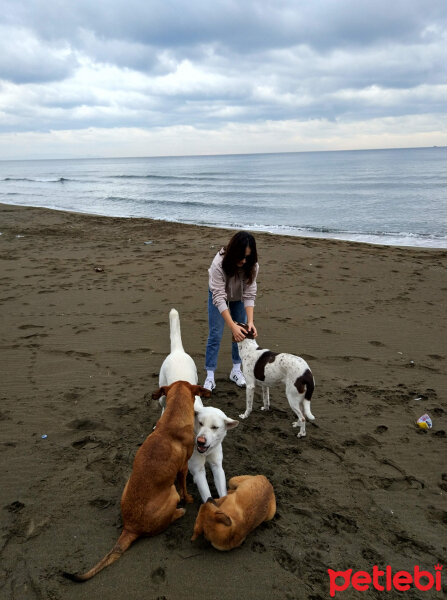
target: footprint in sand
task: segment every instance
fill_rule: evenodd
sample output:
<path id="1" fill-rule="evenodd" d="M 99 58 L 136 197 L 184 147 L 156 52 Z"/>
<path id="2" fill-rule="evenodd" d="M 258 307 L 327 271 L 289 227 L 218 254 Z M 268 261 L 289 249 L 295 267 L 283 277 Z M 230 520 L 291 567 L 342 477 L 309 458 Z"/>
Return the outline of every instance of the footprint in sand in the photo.
<path id="1" fill-rule="evenodd" d="M 4 442 L 0 443 L 0 452 L 2 452 L 6 451 L 11 448 L 15 448 L 17 445 L 16 443 L 12 442 Z"/>
<path id="2" fill-rule="evenodd" d="M 320 494 L 319 490 L 305 486 L 298 486 L 296 489 L 296 496 L 302 498 L 309 498 L 313 496 L 319 496 Z"/>
<path id="3" fill-rule="evenodd" d="M 100 423 L 86 418 L 87 419 L 76 419 L 66 424 L 66 427 L 76 430 L 95 430 L 100 428 Z"/>
<path id="4" fill-rule="evenodd" d="M 35 334 L 30 334 L 25 336 L 21 336 L 20 339 L 27 340 L 25 339 L 40 338 L 44 338 L 48 337 L 48 334 L 42 333 L 33 333 Z"/>
<path id="5" fill-rule="evenodd" d="M 266 552 L 266 549 L 264 545 L 260 542 L 258 542 L 256 541 L 252 543 L 251 548 L 252 551 L 258 553 L 262 553 Z"/>
<path id="6" fill-rule="evenodd" d="M 446 357 L 441 355 L 435 354 L 430 354 L 429 357 L 430 358 L 434 360 L 445 360 Z"/>
<path id="7" fill-rule="evenodd" d="M 87 352 L 80 352 L 72 350 L 64 352 L 64 354 L 71 356 L 72 356 L 76 358 L 91 358 L 92 356 L 92 354 Z"/>
<path id="8" fill-rule="evenodd" d="M 355 520 L 339 513 L 334 512 L 324 521 L 325 525 L 332 529 L 334 529 L 337 533 L 341 531 L 345 531 L 349 533 L 355 533 L 359 530 L 357 524 Z"/>
<path id="9" fill-rule="evenodd" d="M 440 522 L 447 526 L 447 511 L 433 509 L 428 512 L 431 521 L 436 527 Z"/>
<path id="10" fill-rule="evenodd" d="M 13 513 L 17 513 L 21 511 L 25 506 L 26 505 L 19 501 L 15 501 L 10 504 L 4 507 L 8 511 Z"/>
<path id="11" fill-rule="evenodd" d="M 78 400 L 81 396 L 82 395 L 78 392 L 73 390 L 73 391 L 66 392 L 64 395 L 64 398 L 69 401 L 74 401 Z"/>
<path id="12" fill-rule="evenodd" d="M 105 443 L 95 438 L 96 437 L 86 436 L 81 439 L 77 440 L 72 443 L 72 447 L 76 449 L 80 450 L 88 446 L 88 448 L 93 449 L 99 447 L 104 447 Z"/>
<path id="13" fill-rule="evenodd" d="M 378 441 L 372 436 L 368 434 L 364 434 L 356 438 L 347 439 L 341 444 L 346 447 L 354 446 L 367 447 L 376 446 L 380 445 Z"/>
<path id="14" fill-rule="evenodd" d="M 385 425 L 380 425 L 375 429 L 375 433 L 378 434 L 382 434 L 388 431 L 388 427 Z"/>
<path id="15" fill-rule="evenodd" d="M 298 567 L 297 562 L 293 559 L 287 551 L 283 549 L 275 550 L 274 557 L 275 561 L 285 570 L 294 574 Z"/>
<path id="16" fill-rule="evenodd" d="M 295 480 L 289 478 L 285 478 L 282 483 L 287 487 L 294 488 L 296 484 Z"/>
<path id="17" fill-rule="evenodd" d="M 424 483 L 418 480 L 411 476 L 406 476 L 399 478 L 376 478 L 377 487 L 381 488 L 388 491 L 403 491 L 411 489 L 421 490 L 425 487 Z"/>
<path id="18" fill-rule="evenodd" d="M 364 548 L 361 552 L 362 557 L 370 564 L 384 564 L 385 560 L 384 557 L 375 550 L 371 548 Z"/>
<path id="19" fill-rule="evenodd" d="M 121 480 L 121 474 L 118 469 L 105 458 L 101 458 L 88 463 L 85 469 L 90 472 L 99 473 L 105 483 L 111 485 L 117 485 Z"/>
<path id="20" fill-rule="evenodd" d="M 399 552 L 405 554 L 404 549 L 411 547 L 412 551 L 417 550 L 429 554 L 433 554 L 433 548 L 428 545 L 417 540 L 412 539 L 409 535 L 404 532 L 395 534 L 394 539 L 391 544 L 396 547 Z"/>
<path id="21" fill-rule="evenodd" d="M 111 500 L 107 500 L 103 498 L 99 497 L 97 497 L 89 502 L 90 505 L 101 510 L 103 510 L 107 508 L 112 505 L 112 501 Z"/>
<path id="22" fill-rule="evenodd" d="M 154 583 L 158 584 L 163 583 L 166 579 L 166 573 L 164 568 L 162 567 L 158 567 L 158 568 L 154 570 L 151 574 L 151 579 Z"/>
<path id="23" fill-rule="evenodd" d="M 132 413 L 139 409 L 138 408 L 137 406 L 133 407 L 131 407 L 127 405 L 118 405 L 113 407 L 109 407 L 107 410 L 111 413 L 119 417 L 121 417 Z"/>

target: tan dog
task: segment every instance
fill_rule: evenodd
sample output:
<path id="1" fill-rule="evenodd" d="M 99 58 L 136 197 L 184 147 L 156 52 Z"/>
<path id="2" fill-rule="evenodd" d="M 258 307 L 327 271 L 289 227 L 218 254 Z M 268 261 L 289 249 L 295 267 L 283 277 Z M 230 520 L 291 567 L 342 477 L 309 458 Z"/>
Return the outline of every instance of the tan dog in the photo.
<path id="1" fill-rule="evenodd" d="M 194 527 L 193 541 L 203 532 L 206 539 L 218 550 L 230 550 L 241 545 L 249 533 L 263 522 L 272 519 L 276 511 L 276 502 L 273 487 L 265 476 L 261 475 L 252 476 L 247 475 L 234 477 L 229 482 L 229 488 L 228 495 L 217 500 L 209 499 L 206 503 L 201 505 Z"/>
<path id="2" fill-rule="evenodd" d="M 96 565 L 83 575 L 63 573 L 64 576 L 74 581 L 82 582 L 88 580 L 104 568 L 115 562 L 136 539 L 143 535 L 153 536 L 167 528 L 171 523 L 185 514 L 185 508 L 176 508 L 181 497 L 188 503 L 194 500 L 186 491 L 186 477 L 188 470 L 188 461 L 194 449 L 194 404 L 195 396 L 209 397 L 211 392 L 199 386 L 183 381 L 177 381 L 171 385 L 162 387 L 152 395 L 152 399 L 159 399 L 162 395 L 166 395 L 166 409 L 160 418 L 155 429 L 146 439 L 136 454 L 131 475 L 124 489 L 121 501 L 123 528 L 121 535 L 112 550 Z M 177 480 L 180 496 L 174 485 Z"/>

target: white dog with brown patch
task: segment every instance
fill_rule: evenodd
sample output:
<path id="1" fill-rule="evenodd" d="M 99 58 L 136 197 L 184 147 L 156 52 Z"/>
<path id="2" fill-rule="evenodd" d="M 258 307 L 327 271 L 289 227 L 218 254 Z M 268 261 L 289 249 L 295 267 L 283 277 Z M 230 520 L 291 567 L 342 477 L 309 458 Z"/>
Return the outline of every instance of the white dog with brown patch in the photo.
<path id="1" fill-rule="evenodd" d="M 225 473 L 222 465 L 223 459 L 222 443 L 228 430 L 235 428 L 239 422 L 228 417 L 220 409 L 210 406 L 204 407 L 200 397 L 196 396 L 194 405 L 195 417 L 195 441 L 193 453 L 188 463 L 188 467 L 201 496 L 202 502 L 206 502 L 211 495 L 206 476 L 206 463 L 212 470 L 215 486 L 219 497 L 225 496 L 227 492 Z M 198 382 L 197 368 L 192 357 L 185 352 L 182 342 L 179 315 L 177 310 L 173 309 L 169 313 L 171 351 L 164 361 L 160 369 L 159 380 L 160 387 L 167 386 L 178 380 L 186 381 L 194 385 Z M 165 400 L 163 396 L 159 401 L 163 409 Z"/>
<path id="2" fill-rule="evenodd" d="M 299 419 L 291 424 L 300 429 L 296 437 L 304 437 L 306 433 L 305 425 L 306 421 L 305 417 L 311 421 L 315 419 L 310 409 L 310 404 L 315 384 L 312 373 L 306 361 L 300 357 L 285 353 L 276 353 L 260 348 L 246 325 L 238 323 L 245 331 L 246 337 L 242 342 L 238 342 L 238 347 L 242 362 L 242 368 L 246 381 L 246 409 L 244 413 L 239 415 L 241 419 L 247 418 L 252 411 L 254 392 L 256 384 L 262 385 L 263 403 L 261 410 L 269 410 L 270 405 L 269 396 L 269 386 L 285 383 L 286 388 L 286 394 L 290 407 Z"/>

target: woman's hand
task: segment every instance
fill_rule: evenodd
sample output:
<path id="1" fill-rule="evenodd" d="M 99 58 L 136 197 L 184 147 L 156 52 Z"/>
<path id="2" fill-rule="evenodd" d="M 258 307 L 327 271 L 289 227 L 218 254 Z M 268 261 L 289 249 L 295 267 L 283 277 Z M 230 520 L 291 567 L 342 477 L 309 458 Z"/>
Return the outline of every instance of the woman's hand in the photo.
<path id="1" fill-rule="evenodd" d="M 254 321 L 249 321 L 247 325 L 248 325 L 248 330 L 254 334 L 252 335 L 256 338 L 258 334 L 257 335 L 257 330 L 253 322 Z"/>
<path id="2" fill-rule="evenodd" d="M 233 323 L 231 327 L 231 329 L 233 337 L 236 342 L 240 342 L 244 340 L 246 336 L 245 335 L 244 329 L 235 323 Z"/>

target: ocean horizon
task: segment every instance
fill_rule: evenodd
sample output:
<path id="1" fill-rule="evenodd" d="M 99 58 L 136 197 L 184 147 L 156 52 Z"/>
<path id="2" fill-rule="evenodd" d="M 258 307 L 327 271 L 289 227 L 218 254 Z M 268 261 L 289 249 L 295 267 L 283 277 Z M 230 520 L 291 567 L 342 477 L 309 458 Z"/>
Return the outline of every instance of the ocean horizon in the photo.
<path id="1" fill-rule="evenodd" d="M 133 158 L 94 158 L 14 160 L 0 161 L 0 203 L 31 206 L 114 217 L 144 218 L 226 228 L 270 232 L 275 234 L 336 239 L 386 245 L 440 248 L 447 248 L 447 147 L 326 151 Z"/>

